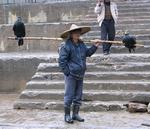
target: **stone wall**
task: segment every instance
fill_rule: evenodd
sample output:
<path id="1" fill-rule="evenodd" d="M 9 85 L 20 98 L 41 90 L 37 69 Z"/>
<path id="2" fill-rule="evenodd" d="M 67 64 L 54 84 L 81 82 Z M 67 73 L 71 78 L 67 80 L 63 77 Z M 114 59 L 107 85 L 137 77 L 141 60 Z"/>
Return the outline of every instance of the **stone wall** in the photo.
<path id="1" fill-rule="evenodd" d="M 28 23 L 45 22 L 55 22 L 73 20 L 71 19 L 78 20 L 84 17 L 88 10 L 89 2 L 87 1 L 73 1 L 73 2 L 55 3 L 42 3 L 30 4 L 4 5 L 0 5 L 0 24 L 13 24 L 15 21 L 17 16 L 19 16 L 23 17 L 24 22 Z"/>
<path id="2" fill-rule="evenodd" d="M 36 71 L 38 65 L 42 62 L 56 62 L 55 59 L 53 59 L 50 57 L 54 56 L 48 53 L 43 54 L 37 53 L 19 53 L 21 54 L 16 53 L 13 53 L 9 54 L 1 54 L 0 59 L 0 92 L 17 92 L 21 91 L 25 88 L 27 80 L 28 81 L 29 81 Z"/>

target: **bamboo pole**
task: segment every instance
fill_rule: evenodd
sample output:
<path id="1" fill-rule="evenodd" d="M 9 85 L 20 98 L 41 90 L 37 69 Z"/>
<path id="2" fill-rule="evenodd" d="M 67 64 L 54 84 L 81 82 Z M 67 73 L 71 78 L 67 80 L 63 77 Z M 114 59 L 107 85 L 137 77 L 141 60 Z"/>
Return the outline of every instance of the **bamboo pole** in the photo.
<path id="1" fill-rule="evenodd" d="M 44 37 L 23 37 L 24 40 L 50 40 L 63 41 L 63 39 L 62 38 L 58 38 Z M 109 41 L 97 39 L 91 40 L 86 40 L 86 39 L 83 41 L 88 42 L 97 43 L 95 42 L 104 43 L 109 43 L 119 45 L 123 45 L 125 44 L 121 41 Z M 136 44 L 136 47 L 144 47 L 144 45 L 140 44 Z M 9 40 L 16 40 L 16 38 L 14 37 L 8 37 Z"/>
<path id="2" fill-rule="evenodd" d="M 57 38 L 43 37 L 23 37 L 24 40 L 52 40 L 63 41 L 63 39 L 61 38 Z M 16 40 L 16 37 L 8 37 L 9 40 Z"/>
<path id="3" fill-rule="evenodd" d="M 123 45 L 125 44 L 121 41 L 109 41 L 96 39 L 94 40 L 90 40 L 90 42 L 95 42 L 108 43 L 119 45 Z M 135 44 L 136 47 L 144 47 L 144 45 L 140 44 Z"/>

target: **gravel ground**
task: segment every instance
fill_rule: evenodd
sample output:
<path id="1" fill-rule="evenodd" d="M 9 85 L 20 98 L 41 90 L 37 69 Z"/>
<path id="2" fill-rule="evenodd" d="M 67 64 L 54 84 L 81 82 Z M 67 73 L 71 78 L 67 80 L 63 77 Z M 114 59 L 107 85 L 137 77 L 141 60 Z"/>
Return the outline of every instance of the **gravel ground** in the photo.
<path id="1" fill-rule="evenodd" d="M 150 124 L 150 114 L 145 113 L 140 114 L 138 113 L 132 114 L 124 111 L 118 112 L 85 112 L 87 113 L 81 112 L 81 115 L 85 117 L 85 122 L 83 123 L 75 122 L 73 125 L 69 125 L 63 122 L 63 112 L 54 111 L 46 110 L 15 110 L 11 107 L 13 107 L 13 103 L 18 95 L 16 94 L 0 94 L 0 129 L 150 129 L 150 127 L 142 126 L 142 123 L 146 124 Z"/>

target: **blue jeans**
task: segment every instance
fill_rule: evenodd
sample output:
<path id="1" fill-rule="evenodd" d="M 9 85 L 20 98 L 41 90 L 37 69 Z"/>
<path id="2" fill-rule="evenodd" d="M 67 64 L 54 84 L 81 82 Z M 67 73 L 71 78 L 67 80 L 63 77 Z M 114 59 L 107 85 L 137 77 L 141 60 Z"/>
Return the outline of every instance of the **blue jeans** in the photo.
<path id="1" fill-rule="evenodd" d="M 106 40 L 113 41 L 115 38 L 115 23 L 113 19 L 111 20 L 105 20 L 102 22 L 101 29 L 101 38 L 102 40 Z M 104 54 L 105 52 L 109 52 L 112 44 L 108 43 L 103 43 L 103 50 Z"/>
<path id="2" fill-rule="evenodd" d="M 72 104 L 80 106 L 81 104 L 83 92 L 83 78 L 82 80 L 78 80 L 70 75 L 69 76 L 65 76 L 65 91 L 64 102 L 65 106 L 70 107 Z"/>

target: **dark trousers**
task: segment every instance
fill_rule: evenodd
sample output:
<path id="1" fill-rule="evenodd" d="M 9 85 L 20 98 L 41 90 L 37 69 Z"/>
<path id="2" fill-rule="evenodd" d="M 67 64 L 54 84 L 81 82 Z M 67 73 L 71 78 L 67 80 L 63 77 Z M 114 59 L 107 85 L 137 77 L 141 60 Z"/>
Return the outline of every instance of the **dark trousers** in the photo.
<path id="1" fill-rule="evenodd" d="M 82 80 L 78 80 L 73 77 L 69 75 L 70 76 L 65 76 L 65 90 L 64 103 L 66 107 L 70 107 L 72 104 L 80 106 L 81 104 L 83 88 L 83 78 Z"/>
<path id="2" fill-rule="evenodd" d="M 106 40 L 113 41 L 115 38 L 115 23 L 113 19 L 111 20 L 105 20 L 102 22 L 101 29 L 101 38 L 102 40 Z M 103 43 L 103 50 L 104 54 L 105 52 L 109 52 L 112 44 L 108 43 Z"/>

